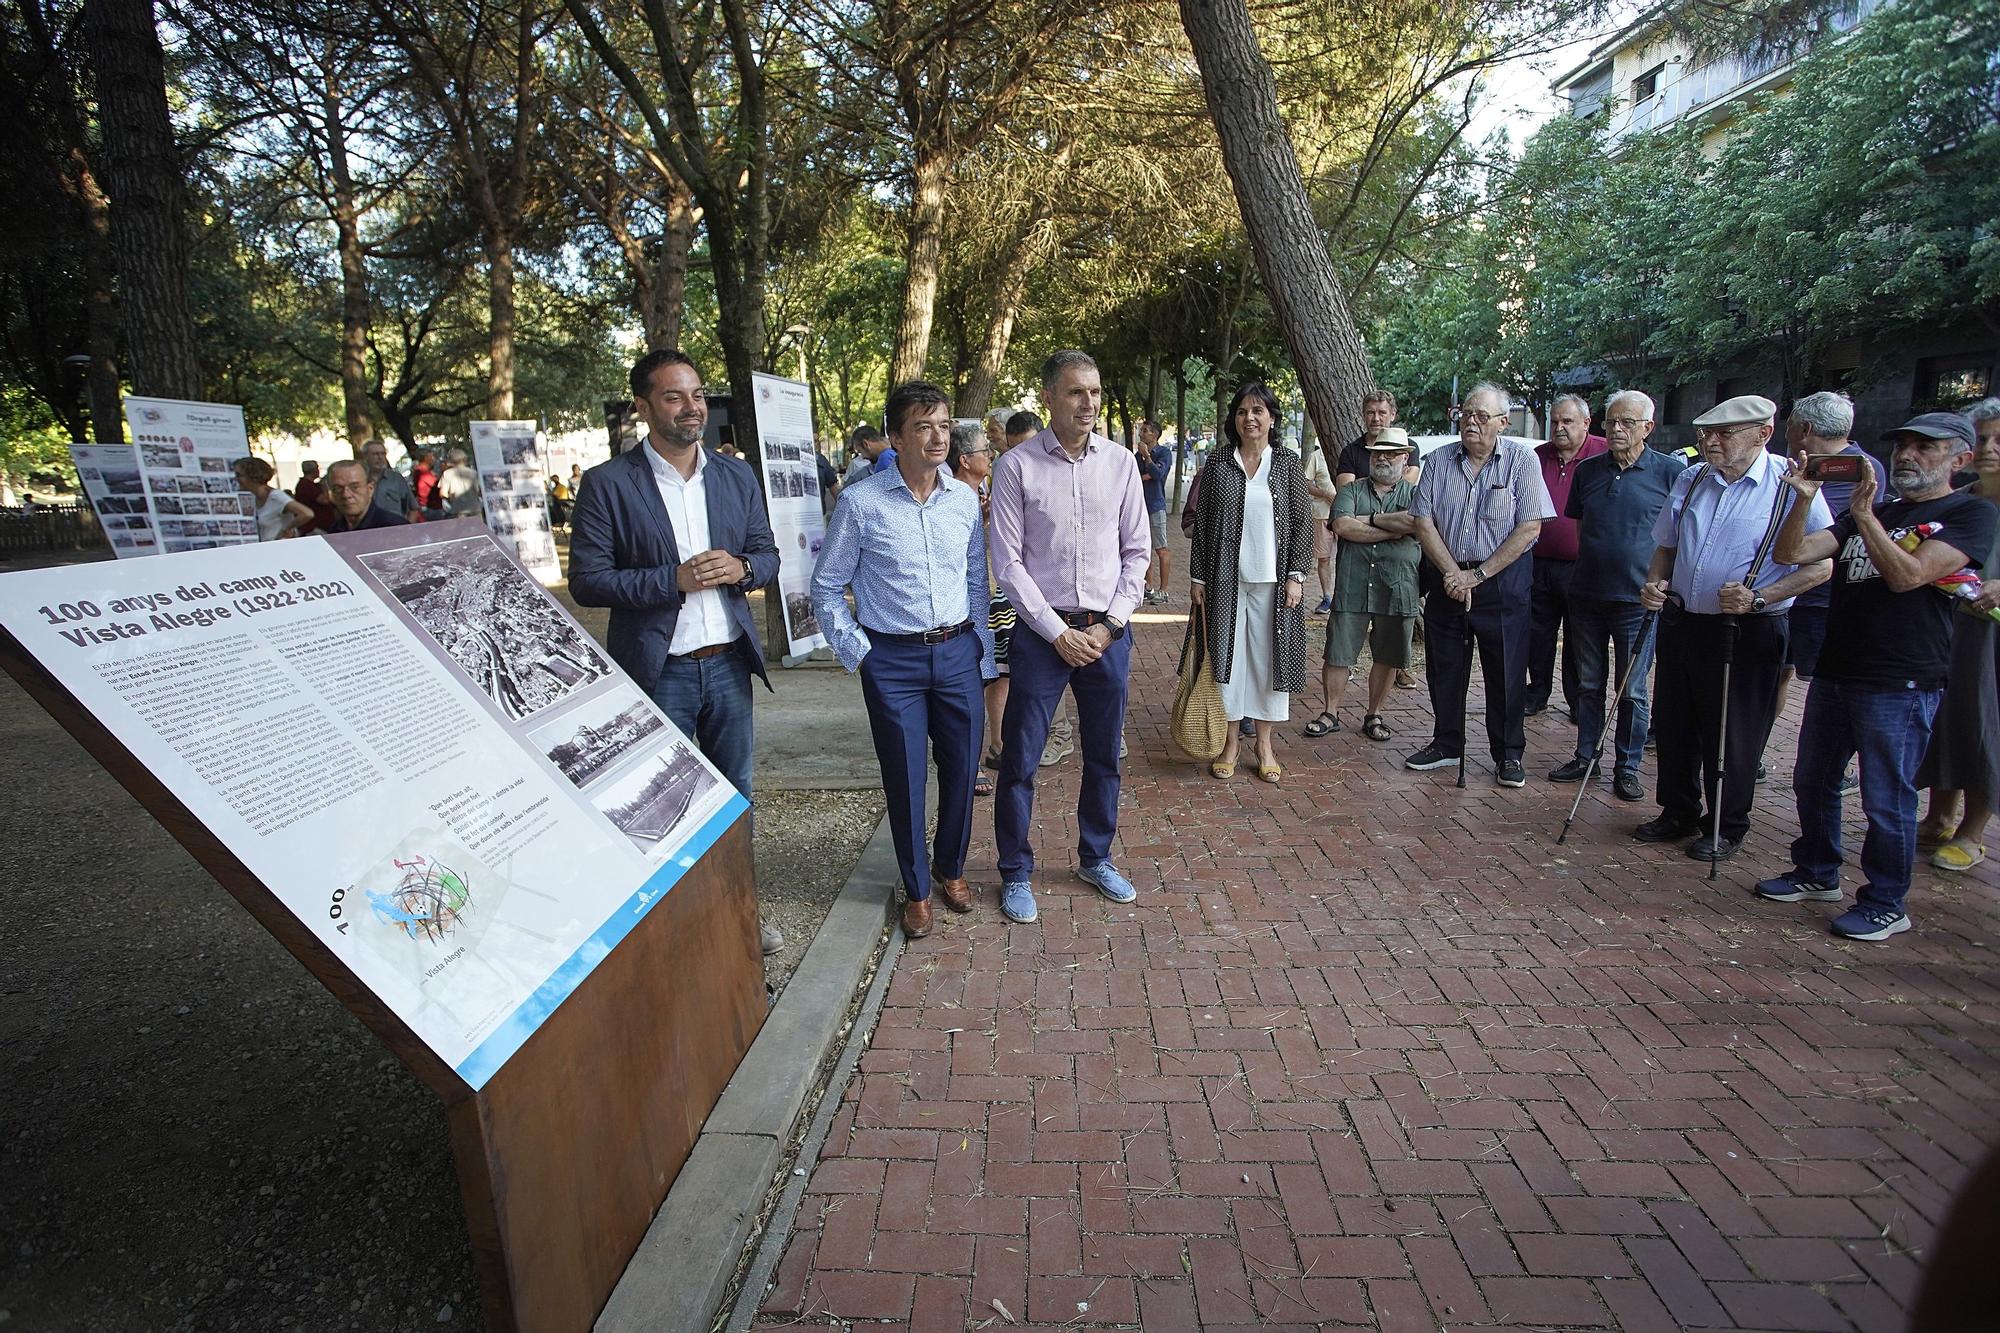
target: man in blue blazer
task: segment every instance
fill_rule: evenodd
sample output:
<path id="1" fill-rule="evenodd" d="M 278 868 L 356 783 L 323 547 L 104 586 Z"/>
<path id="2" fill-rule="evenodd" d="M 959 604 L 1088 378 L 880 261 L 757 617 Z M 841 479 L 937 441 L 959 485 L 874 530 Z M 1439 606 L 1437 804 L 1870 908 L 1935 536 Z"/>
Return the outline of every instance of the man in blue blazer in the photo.
<path id="1" fill-rule="evenodd" d="M 586 472 L 571 515 L 569 588 L 579 605 L 610 607 L 608 651 L 748 800 L 752 793 L 752 672 L 770 683 L 746 593 L 776 582 L 780 560 L 755 474 L 747 463 L 702 447 L 708 412 L 701 373 L 683 352 L 662 350 L 648 353 L 633 366 L 630 378 L 637 415 L 648 427 L 647 443 Z M 783 947 L 783 934 L 768 924 L 761 929 L 766 954 Z"/>

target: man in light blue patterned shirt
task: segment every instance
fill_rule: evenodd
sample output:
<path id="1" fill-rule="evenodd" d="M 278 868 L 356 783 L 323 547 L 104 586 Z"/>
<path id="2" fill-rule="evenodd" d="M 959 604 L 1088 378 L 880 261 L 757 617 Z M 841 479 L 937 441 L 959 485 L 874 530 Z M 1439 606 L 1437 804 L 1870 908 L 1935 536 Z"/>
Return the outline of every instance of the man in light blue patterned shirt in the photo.
<path id="1" fill-rule="evenodd" d="M 964 874 L 984 720 L 983 682 L 997 675 L 992 637 L 986 622 L 988 591 L 984 529 L 978 493 L 945 470 L 952 428 L 947 395 L 935 385 L 915 380 L 891 391 L 885 418 L 897 463 L 842 490 L 813 574 L 811 596 L 814 614 L 843 665 L 859 672 L 884 786 L 892 835 L 906 896 L 901 925 L 909 938 L 923 938 L 930 930 L 932 878 L 947 908 L 963 914 L 973 905 Z M 927 858 L 921 845 L 926 823 L 927 762 L 935 751 L 940 794 L 936 835 Z M 850 588 L 855 596 L 851 612 L 843 594 Z"/>

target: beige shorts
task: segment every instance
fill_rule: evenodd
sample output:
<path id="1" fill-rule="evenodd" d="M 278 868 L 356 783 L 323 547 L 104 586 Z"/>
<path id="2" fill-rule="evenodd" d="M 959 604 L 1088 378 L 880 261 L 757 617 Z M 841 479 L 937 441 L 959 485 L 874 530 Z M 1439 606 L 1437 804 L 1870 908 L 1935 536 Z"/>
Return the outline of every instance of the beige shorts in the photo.
<path id="1" fill-rule="evenodd" d="M 1417 617 L 1333 611 L 1328 618 L 1324 658 L 1326 666 L 1340 668 L 1355 666 L 1365 640 L 1375 664 L 1401 669 L 1411 666 L 1413 661 L 1413 638 Z"/>

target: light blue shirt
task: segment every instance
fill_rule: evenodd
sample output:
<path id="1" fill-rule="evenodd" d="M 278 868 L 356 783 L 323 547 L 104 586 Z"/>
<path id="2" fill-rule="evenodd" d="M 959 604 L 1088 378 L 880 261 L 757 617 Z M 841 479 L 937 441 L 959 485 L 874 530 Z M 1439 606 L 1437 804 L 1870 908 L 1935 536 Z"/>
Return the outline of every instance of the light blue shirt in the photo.
<path id="1" fill-rule="evenodd" d="M 1409 510 L 1414 517 L 1431 519 L 1451 556 L 1460 563 L 1482 562 L 1491 557 L 1519 525 L 1530 520 L 1548 520 L 1556 515 L 1543 480 L 1538 454 L 1528 446 L 1503 437 L 1483 464 L 1474 470 L 1461 442 L 1446 446 L 1427 458 Z"/>
<path id="2" fill-rule="evenodd" d="M 982 678 L 997 677 L 993 636 L 986 622 L 989 593 L 985 539 L 977 491 L 940 468 L 935 489 L 920 505 L 898 468 L 871 474 L 841 491 L 813 572 L 810 598 L 819 626 L 845 668 L 854 671 L 871 649 L 868 630 L 910 635 L 973 621 L 980 645 Z M 851 586 L 856 607 L 851 612 L 843 593 Z"/>
<path id="3" fill-rule="evenodd" d="M 1776 455 L 1759 452 L 1742 478 L 1732 483 L 1713 467 L 1691 466 L 1675 482 L 1652 528 L 1655 545 L 1677 552 L 1668 584 L 1689 613 L 1722 614 L 1718 592 L 1725 583 L 1742 582 L 1772 526 L 1773 511 L 1783 501 L 1785 510 L 1797 495 L 1780 480 L 1788 464 Z M 1767 589 L 1797 569 L 1767 556 L 1751 586 L 1753 592 Z M 1804 525 L 1808 534 L 1828 529 L 1833 524 L 1824 499 L 1815 494 Z M 1788 610 L 1793 602 L 1788 598 L 1768 604 L 1767 611 Z"/>

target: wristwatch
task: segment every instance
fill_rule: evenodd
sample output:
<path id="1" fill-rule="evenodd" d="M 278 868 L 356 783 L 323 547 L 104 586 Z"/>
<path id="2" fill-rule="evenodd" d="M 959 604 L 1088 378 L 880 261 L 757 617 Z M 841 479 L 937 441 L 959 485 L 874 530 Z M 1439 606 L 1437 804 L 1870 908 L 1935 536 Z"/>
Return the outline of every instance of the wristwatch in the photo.
<path id="1" fill-rule="evenodd" d="M 1126 631 L 1126 622 L 1118 619 L 1107 614 L 1102 622 L 1110 629 L 1112 640 L 1115 641 L 1123 637 Z"/>
<path id="2" fill-rule="evenodd" d="M 1757 594 L 1753 596 L 1751 604 L 1751 611 L 1754 613 L 1760 613 L 1766 610 L 1767 604 L 1767 599 L 1761 594 Z"/>
<path id="3" fill-rule="evenodd" d="M 737 581 L 737 587 L 747 590 L 754 579 L 754 568 L 748 558 L 740 555 L 736 557 L 741 561 L 744 570 L 742 578 Z"/>
<path id="4" fill-rule="evenodd" d="M 1481 567 L 1476 567 L 1471 571 L 1478 583 L 1482 584 L 1487 581 L 1489 577 Z"/>

